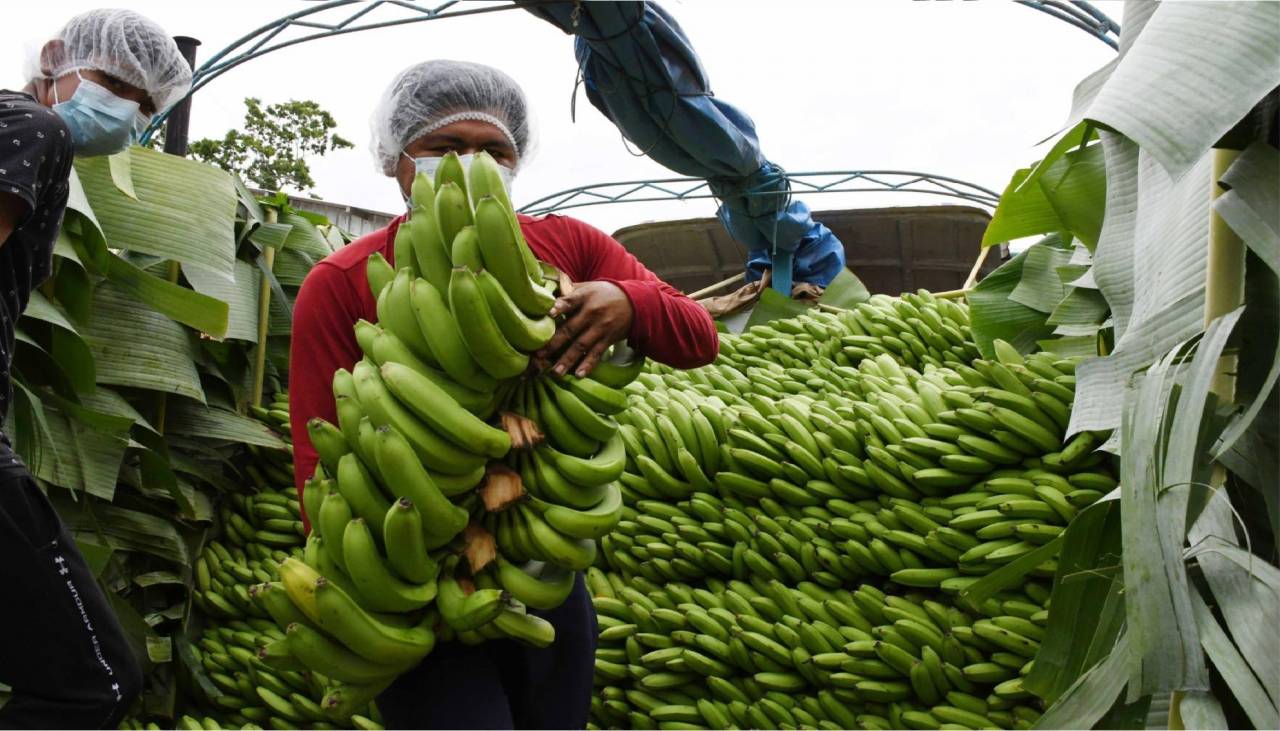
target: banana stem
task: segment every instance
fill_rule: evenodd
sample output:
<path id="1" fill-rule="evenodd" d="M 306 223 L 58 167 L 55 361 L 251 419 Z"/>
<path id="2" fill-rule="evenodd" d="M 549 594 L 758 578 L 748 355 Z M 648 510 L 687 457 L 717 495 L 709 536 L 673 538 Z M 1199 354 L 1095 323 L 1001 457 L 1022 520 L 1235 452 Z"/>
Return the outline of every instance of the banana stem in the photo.
<path id="1" fill-rule="evenodd" d="M 967 290 L 973 287 L 977 280 L 979 272 L 992 250 L 996 246 L 989 246 L 983 249 L 975 261 L 970 273 L 966 279 L 962 290 Z"/>
<path id="2" fill-rule="evenodd" d="M 155 426 L 157 433 L 162 434 L 164 433 L 167 410 L 167 394 L 161 393 L 159 398 L 159 402 L 155 422 Z M 177 284 L 180 274 L 180 263 L 175 260 L 168 261 L 167 272 L 167 281 L 172 284 Z"/>
<path id="3" fill-rule="evenodd" d="M 1239 307 L 1244 302 L 1245 246 L 1240 238 L 1217 213 L 1211 210 L 1206 285 L 1205 325 Z M 1220 359 L 1212 390 L 1223 404 L 1234 401 L 1236 356 L 1230 355 Z M 1235 150 L 1215 149 L 1213 153 L 1212 188 L 1212 199 L 1216 200 L 1224 192 L 1218 182 L 1240 153 Z"/>
<path id="4" fill-rule="evenodd" d="M 698 300 L 707 296 L 715 292 L 737 283 L 745 279 L 745 271 L 734 275 L 726 279 L 699 290 L 688 295 L 690 299 Z"/>
<path id="5" fill-rule="evenodd" d="M 262 402 L 270 309 L 271 287 L 265 272 L 260 283 L 257 340 L 253 376 L 252 401 L 253 406 L 260 406 Z M 275 248 L 267 248 L 263 253 L 268 272 L 274 268 Z M 277 222 L 278 211 L 273 208 L 266 208 L 267 223 Z"/>

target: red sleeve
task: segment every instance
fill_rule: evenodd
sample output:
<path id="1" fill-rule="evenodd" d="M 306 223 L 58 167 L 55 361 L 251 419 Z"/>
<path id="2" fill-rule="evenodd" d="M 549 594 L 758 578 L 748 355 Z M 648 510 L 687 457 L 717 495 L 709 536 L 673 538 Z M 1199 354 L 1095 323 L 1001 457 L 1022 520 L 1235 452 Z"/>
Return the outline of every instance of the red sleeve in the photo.
<path id="1" fill-rule="evenodd" d="M 294 305 L 289 377 L 291 431 L 294 449 L 295 484 L 301 497 L 303 483 L 312 475 L 318 456 L 310 441 L 306 427 L 309 420 L 317 416 L 336 424 L 336 408 L 332 390 L 332 375 L 339 369 L 352 367 L 362 356 L 351 324 L 361 317 L 359 299 L 344 271 L 323 261 L 310 272 L 304 281 Z"/>
<path id="2" fill-rule="evenodd" d="M 571 256 L 571 260 L 582 263 L 583 275 L 574 278 L 583 281 L 593 280 L 610 282 L 621 288 L 633 305 L 633 320 L 628 342 L 648 357 L 676 368 L 695 368 L 712 362 L 718 354 L 718 334 L 710 314 L 701 306 L 660 279 L 643 265 L 617 241 L 602 231 L 575 219 L 575 234 L 572 238 L 578 248 Z"/>

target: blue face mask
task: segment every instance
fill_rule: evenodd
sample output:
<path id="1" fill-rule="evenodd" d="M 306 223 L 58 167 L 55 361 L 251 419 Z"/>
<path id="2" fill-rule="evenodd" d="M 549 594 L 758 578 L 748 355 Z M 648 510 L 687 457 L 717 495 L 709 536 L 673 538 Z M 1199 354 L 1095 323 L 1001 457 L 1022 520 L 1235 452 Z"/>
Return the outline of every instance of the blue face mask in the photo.
<path id="1" fill-rule="evenodd" d="M 80 77 L 81 81 L 73 96 L 65 102 L 58 102 L 56 97 L 57 89 L 55 84 L 55 103 L 52 108 L 62 119 L 70 131 L 76 155 L 81 157 L 113 154 L 124 150 L 137 139 L 139 125 L 144 129 L 147 122 L 137 102 L 118 97 L 100 85 Z"/>

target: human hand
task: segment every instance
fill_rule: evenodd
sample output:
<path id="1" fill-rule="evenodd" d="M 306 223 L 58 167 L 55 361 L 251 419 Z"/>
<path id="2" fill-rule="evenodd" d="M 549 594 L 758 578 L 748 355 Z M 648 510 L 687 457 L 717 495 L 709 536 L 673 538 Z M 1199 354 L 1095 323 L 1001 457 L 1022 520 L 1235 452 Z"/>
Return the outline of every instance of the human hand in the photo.
<path id="1" fill-rule="evenodd" d="M 555 335 L 534 357 L 535 364 L 544 369 L 550 366 L 556 377 L 572 372 L 579 377 L 585 377 L 593 370 L 609 347 L 627 337 L 630 331 L 633 318 L 633 308 L 630 300 L 622 289 L 613 283 L 596 281 L 575 283 L 571 292 L 558 298 L 549 314 L 553 317 L 565 316 L 564 320 L 558 323 Z"/>

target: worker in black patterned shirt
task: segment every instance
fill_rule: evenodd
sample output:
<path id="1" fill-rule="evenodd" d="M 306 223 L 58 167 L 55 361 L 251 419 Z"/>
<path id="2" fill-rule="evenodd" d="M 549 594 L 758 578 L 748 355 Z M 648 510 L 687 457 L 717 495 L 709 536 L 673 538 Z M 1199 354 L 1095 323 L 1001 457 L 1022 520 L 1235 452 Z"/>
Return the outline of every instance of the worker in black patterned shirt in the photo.
<path id="1" fill-rule="evenodd" d="M 156 112 L 178 101 L 190 88 L 191 72 L 173 40 L 156 23 L 128 10 L 97 10 L 76 16 L 54 37 L 39 47 L 22 92 L 0 91 L 0 415 L 6 414 L 13 394 L 10 373 L 16 326 L 33 290 L 50 275 L 53 249 L 66 205 L 72 156 L 108 155 L 128 148 Z M 0 707 L 0 728 L 115 728 L 141 690 L 141 669 L 103 592 L 70 535 L 4 434 L 0 431 L 0 585 L 8 592 L 0 604 L 0 682 L 11 687 L 10 699 Z"/>

